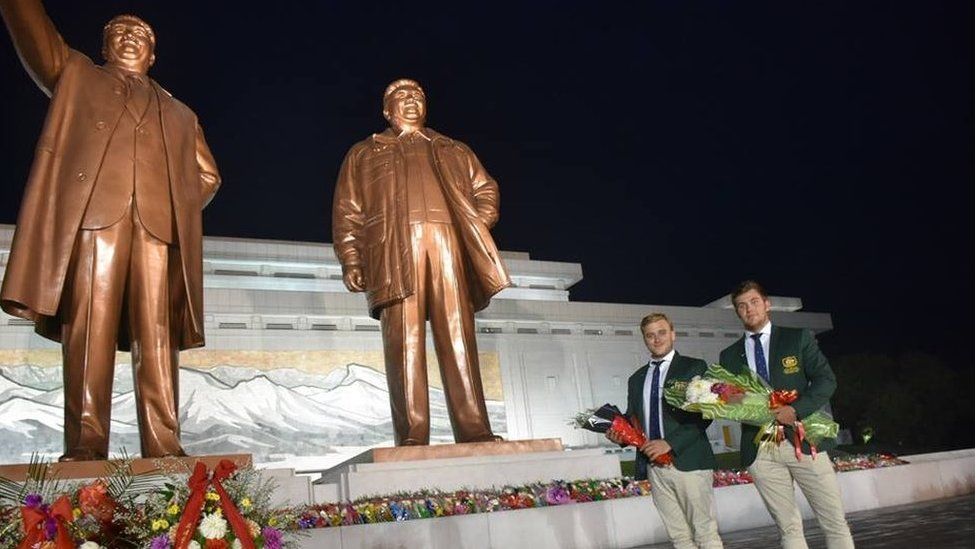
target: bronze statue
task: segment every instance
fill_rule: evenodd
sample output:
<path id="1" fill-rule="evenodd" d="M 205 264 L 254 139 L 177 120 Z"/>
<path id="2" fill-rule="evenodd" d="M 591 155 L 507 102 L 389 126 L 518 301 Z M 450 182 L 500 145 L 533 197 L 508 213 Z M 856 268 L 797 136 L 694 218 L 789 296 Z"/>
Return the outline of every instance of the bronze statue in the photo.
<path id="1" fill-rule="evenodd" d="M 155 59 L 156 38 L 150 25 L 131 15 L 116 16 L 104 28 L 103 55 L 106 64 L 100 66 L 66 45 L 38 0 L 0 0 L 0 10 L 25 68 L 51 101 L 26 188 L 0 296 L 0 305 L 6 313 L 34 321 L 38 334 L 62 343 L 65 393 L 64 461 L 103 459 L 107 457 L 115 348 L 131 350 L 142 457 L 185 455 L 180 443 L 178 415 L 178 350 L 203 346 L 202 245 L 201 211 L 217 190 L 221 180 L 194 113 L 146 76 Z"/>
<path id="2" fill-rule="evenodd" d="M 497 440 L 491 429 L 484 400 L 475 336 L 474 313 L 486 307 L 491 297 L 511 283 L 489 231 L 498 219 L 499 188 L 467 146 L 425 127 L 427 99 L 418 82 L 403 78 L 390 84 L 383 95 L 383 113 L 391 127 L 354 145 L 346 155 L 339 174 L 333 205 L 333 245 L 343 268 L 344 283 L 351 292 L 366 291 L 371 316 L 380 319 L 396 445 L 427 445 L 430 427 L 425 338 L 426 320 L 430 321 L 454 437 L 458 443 Z"/>

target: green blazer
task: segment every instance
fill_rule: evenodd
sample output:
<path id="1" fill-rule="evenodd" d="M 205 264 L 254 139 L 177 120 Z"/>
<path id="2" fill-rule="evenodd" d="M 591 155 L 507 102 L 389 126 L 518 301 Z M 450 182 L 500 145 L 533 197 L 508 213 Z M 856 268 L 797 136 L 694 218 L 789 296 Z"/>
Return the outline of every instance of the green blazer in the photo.
<path id="1" fill-rule="evenodd" d="M 674 456 L 674 466 L 681 471 L 687 471 L 716 468 L 716 462 L 705 430 L 712 420 L 705 420 L 698 414 L 689 413 L 668 404 L 661 394 L 664 438 L 672 448 Z M 645 423 L 645 404 L 643 400 L 643 388 L 650 364 L 648 363 L 636 371 L 628 380 L 627 417 L 636 417 L 642 430 Z M 676 352 L 668 369 L 665 381 L 665 387 L 675 381 L 686 381 L 697 375 L 703 375 L 707 367 L 705 361 L 680 355 Z M 648 460 L 644 454 L 638 451 L 635 478 L 646 479 Z"/>
<path id="2" fill-rule="evenodd" d="M 827 359 L 820 350 L 816 340 L 811 331 L 805 329 L 782 327 L 772 325 L 769 356 L 767 361 L 772 389 L 798 390 L 799 397 L 792 405 L 796 411 L 797 417 L 801 420 L 827 405 L 836 388 L 836 379 Z M 746 356 L 745 335 L 720 353 L 720 364 L 733 374 L 739 374 L 750 370 Z M 758 427 L 743 424 L 740 445 L 742 466 L 747 467 L 756 459 L 757 446 L 754 440 L 758 432 Z M 822 442 L 817 450 L 825 450 L 833 447 L 837 443 L 833 438 Z M 804 440 L 803 453 L 810 454 L 810 447 Z M 785 434 L 792 440 L 792 429 L 788 426 Z"/>

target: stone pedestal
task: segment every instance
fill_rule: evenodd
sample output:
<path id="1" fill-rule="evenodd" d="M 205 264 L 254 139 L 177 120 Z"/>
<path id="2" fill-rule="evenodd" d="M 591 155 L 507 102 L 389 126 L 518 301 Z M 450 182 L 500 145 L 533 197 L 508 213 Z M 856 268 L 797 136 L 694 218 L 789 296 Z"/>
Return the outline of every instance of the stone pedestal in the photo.
<path id="1" fill-rule="evenodd" d="M 211 472 L 222 459 L 231 460 L 240 470 L 252 467 L 252 456 L 248 454 L 221 455 L 134 459 L 131 466 L 133 475 L 153 475 L 152 481 L 161 487 L 173 476 L 184 478 L 191 474 L 197 462 L 203 462 Z M 271 498 L 271 506 L 278 507 L 304 505 L 312 502 L 312 487 L 308 476 L 296 475 L 294 469 L 285 469 L 263 469 L 259 471 L 263 478 L 272 480 L 276 488 Z M 112 472 L 107 461 L 80 461 L 78 462 L 58 462 L 46 464 L 48 477 L 62 480 L 83 481 L 106 477 Z M 30 466 L 26 463 L 25 464 L 0 465 L 0 476 L 16 482 L 24 482 L 27 478 Z"/>
<path id="2" fill-rule="evenodd" d="M 558 439 L 457 444 L 420 447 L 383 448 L 370 450 L 324 473 L 314 488 L 315 500 L 320 503 L 339 500 L 354 500 L 368 496 L 417 491 L 426 489 L 447 491 L 461 489 L 481 489 L 555 480 L 576 480 L 590 478 L 612 478 L 620 475 L 619 460 L 614 456 L 608 455 L 601 449 L 565 451 Z"/>
<path id="3" fill-rule="evenodd" d="M 232 454 L 230 455 L 220 455 L 133 459 L 131 467 L 132 473 L 136 475 L 156 473 L 167 474 L 191 473 L 197 461 L 202 462 L 211 470 L 223 459 L 227 459 L 235 463 L 238 468 L 249 468 L 252 464 L 251 454 Z M 111 472 L 107 460 L 91 461 L 56 462 L 48 464 L 48 476 L 64 480 L 93 479 L 107 476 Z M 26 481 L 30 465 L 26 464 L 11 464 L 9 465 L 0 465 L 0 476 L 16 482 Z"/>
<path id="4" fill-rule="evenodd" d="M 462 443 L 419 446 L 407 446 L 380 448 L 373 448 L 372 453 L 372 459 L 374 463 L 386 462 L 415 461 L 480 456 L 490 456 L 523 454 L 543 452 L 559 452 L 564 450 L 561 440 L 557 438 L 548 439 L 540 439 Z"/>

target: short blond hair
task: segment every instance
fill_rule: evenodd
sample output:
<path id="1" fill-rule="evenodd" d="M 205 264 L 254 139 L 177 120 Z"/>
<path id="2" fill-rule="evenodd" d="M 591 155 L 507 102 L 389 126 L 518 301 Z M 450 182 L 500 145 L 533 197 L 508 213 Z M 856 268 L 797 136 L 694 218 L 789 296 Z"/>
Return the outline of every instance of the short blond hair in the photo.
<path id="1" fill-rule="evenodd" d="M 654 322 L 662 320 L 666 321 L 673 332 L 674 326 L 672 322 L 666 314 L 658 312 L 653 312 L 643 317 L 640 323 L 640 329 L 642 333 L 646 326 Z"/>

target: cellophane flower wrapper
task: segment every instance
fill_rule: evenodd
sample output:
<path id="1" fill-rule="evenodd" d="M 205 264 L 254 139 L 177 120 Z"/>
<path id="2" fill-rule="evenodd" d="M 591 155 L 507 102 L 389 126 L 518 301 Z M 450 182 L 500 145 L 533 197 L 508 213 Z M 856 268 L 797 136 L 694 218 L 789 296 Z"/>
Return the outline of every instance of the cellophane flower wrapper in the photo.
<path id="1" fill-rule="evenodd" d="M 625 444 L 639 447 L 647 441 L 645 434 L 625 417 L 615 405 L 605 404 L 601 407 L 576 414 L 571 423 L 575 427 L 598 433 L 614 432 L 622 438 Z"/>
<path id="2" fill-rule="evenodd" d="M 605 433 L 610 431 L 618 435 L 625 444 L 639 448 L 647 442 L 647 438 L 643 431 L 636 425 L 636 420 L 626 418 L 615 405 L 605 404 L 601 407 L 576 414 L 570 423 L 576 427 L 599 433 Z M 674 456 L 672 452 L 657 456 L 651 463 L 656 466 L 672 466 Z"/>
<path id="3" fill-rule="evenodd" d="M 578 413 L 574 416 L 570 424 L 577 428 L 581 428 L 587 430 L 598 433 L 604 433 L 611 428 L 613 422 L 615 417 L 624 415 L 615 405 L 609 403 L 597 408 Z"/>
<path id="4" fill-rule="evenodd" d="M 700 414 L 707 419 L 723 419 L 761 427 L 759 436 L 775 429 L 775 417 L 769 405 L 772 388 L 756 374 L 750 370 L 741 374 L 733 374 L 721 366 L 714 364 L 709 366 L 701 380 L 713 384 L 725 384 L 733 386 L 742 391 L 742 397 L 740 401 L 724 402 L 717 393 L 713 402 L 689 402 L 688 389 L 693 382 L 676 382 L 665 389 L 665 398 L 668 403 L 683 410 Z M 805 438 L 811 445 L 818 446 L 823 440 L 836 437 L 840 426 L 827 415 L 818 411 L 802 419 L 805 432 Z"/>

